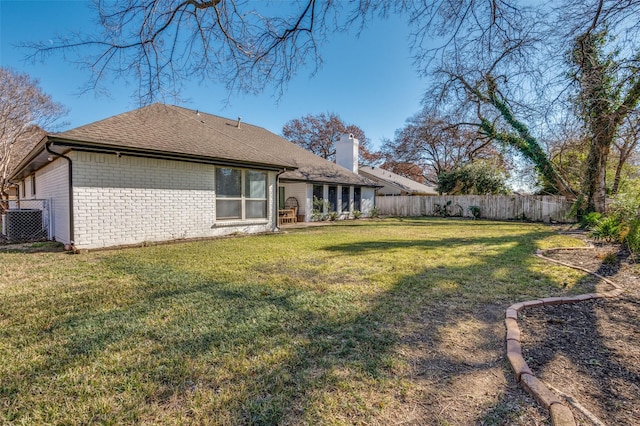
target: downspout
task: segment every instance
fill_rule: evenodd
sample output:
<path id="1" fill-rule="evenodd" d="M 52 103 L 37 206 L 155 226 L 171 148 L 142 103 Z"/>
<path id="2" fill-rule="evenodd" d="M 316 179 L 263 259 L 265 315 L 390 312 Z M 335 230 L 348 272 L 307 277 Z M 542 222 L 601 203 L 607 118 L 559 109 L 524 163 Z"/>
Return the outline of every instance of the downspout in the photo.
<path id="1" fill-rule="evenodd" d="M 71 246 L 75 245 L 74 244 L 74 225 L 73 202 L 73 177 L 72 160 L 67 156 L 63 154 L 58 153 L 50 149 L 50 145 L 53 145 L 53 141 L 45 143 L 45 148 L 48 153 L 57 157 L 65 159 L 68 163 L 68 180 L 69 192 L 68 196 L 69 202 L 69 237 Z"/>

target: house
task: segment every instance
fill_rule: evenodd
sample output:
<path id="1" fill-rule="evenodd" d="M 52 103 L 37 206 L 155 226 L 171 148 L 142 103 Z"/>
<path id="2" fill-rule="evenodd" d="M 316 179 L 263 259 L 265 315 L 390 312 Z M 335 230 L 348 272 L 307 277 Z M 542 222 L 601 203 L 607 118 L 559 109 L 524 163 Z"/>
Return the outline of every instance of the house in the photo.
<path id="1" fill-rule="evenodd" d="M 366 215 L 375 207 L 375 190 L 377 186 L 374 182 L 358 174 L 358 150 L 359 142 L 351 135 L 343 135 L 336 145 L 336 163 L 328 161 L 304 149 L 291 150 L 287 158 L 297 166 L 296 170 L 286 171 L 281 175 L 279 189 L 281 193 L 280 200 L 290 197 L 306 201 L 300 208 L 300 219 L 306 221 L 313 220 L 314 200 L 324 200 L 326 204 L 324 213 L 336 212 L 339 218 L 350 218 L 354 211 L 358 211 Z"/>
<path id="2" fill-rule="evenodd" d="M 377 195 L 387 196 L 390 195 L 439 195 L 435 187 L 422 184 L 415 181 L 378 167 L 362 166 L 359 171 L 361 175 L 377 183 L 381 186 L 377 190 Z"/>
<path id="3" fill-rule="evenodd" d="M 154 104 L 63 132 L 46 135 L 13 171 L 11 180 L 19 185 L 22 199 L 47 199 L 50 212 L 49 237 L 79 249 L 89 249 L 182 239 L 213 237 L 237 233 L 254 233 L 278 230 L 278 209 L 289 198 L 297 200 L 300 220 L 311 220 L 314 196 L 328 200 L 331 208 L 346 218 L 356 209 L 366 214 L 374 207 L 375 184 L 367 179 L 313 154 L 260 127 L 176 106 Z"/>

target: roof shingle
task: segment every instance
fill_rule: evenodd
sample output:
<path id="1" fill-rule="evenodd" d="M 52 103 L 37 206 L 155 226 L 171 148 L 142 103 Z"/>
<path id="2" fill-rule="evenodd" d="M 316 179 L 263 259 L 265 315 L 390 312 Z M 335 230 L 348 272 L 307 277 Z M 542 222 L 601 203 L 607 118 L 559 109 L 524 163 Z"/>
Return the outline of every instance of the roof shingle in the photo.
<path id="1" fill-rule="evenodd" d="M 51 138 L 58 140 L 76 141 L 106 146 L 202 157 L 214 160 L 226 160 L 237 162 L 275 166 L 290 169 L 281 175 L 281 179 L 373 186 L 373 182 L 314 154 L 261 127 L 245 123 L 238 125 L 238 121 L 180 107 L 157 103 L 139 109 L 121 114 L 60 133 L 50 135 Z"/>

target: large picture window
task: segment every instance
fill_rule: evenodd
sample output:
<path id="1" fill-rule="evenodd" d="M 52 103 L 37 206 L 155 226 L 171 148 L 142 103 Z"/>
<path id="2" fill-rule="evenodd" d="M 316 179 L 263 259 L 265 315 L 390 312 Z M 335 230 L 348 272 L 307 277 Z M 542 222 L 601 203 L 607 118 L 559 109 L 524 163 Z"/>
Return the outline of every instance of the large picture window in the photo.
<path id="1" fill-rule="evenodd" d="M 216 168 L 216 215 L 217 219 L 227 220 L 234 219 L 258 219 L 267 217 L 267 173 L 259 171 L 235 169 L 231 168 Z"/>

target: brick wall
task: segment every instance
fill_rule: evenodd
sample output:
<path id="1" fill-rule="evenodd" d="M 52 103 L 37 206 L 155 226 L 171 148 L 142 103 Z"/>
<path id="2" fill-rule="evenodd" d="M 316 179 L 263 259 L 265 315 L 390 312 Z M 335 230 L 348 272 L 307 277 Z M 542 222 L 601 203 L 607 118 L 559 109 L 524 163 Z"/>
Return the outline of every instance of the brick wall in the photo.
<path id="1" fill-rule="evenodd" d="M 268 219 L 232 223 L 215 221 L 214 166 L 194 163 L 94 153 L 73 152 L 75 244 L 78 249 L 104 247 L 189 238 L 211 237 L 240 232 L 247 233 L 264 232 L 273 229 L 275 173 L 269 173 L 269 198 Z"/>

